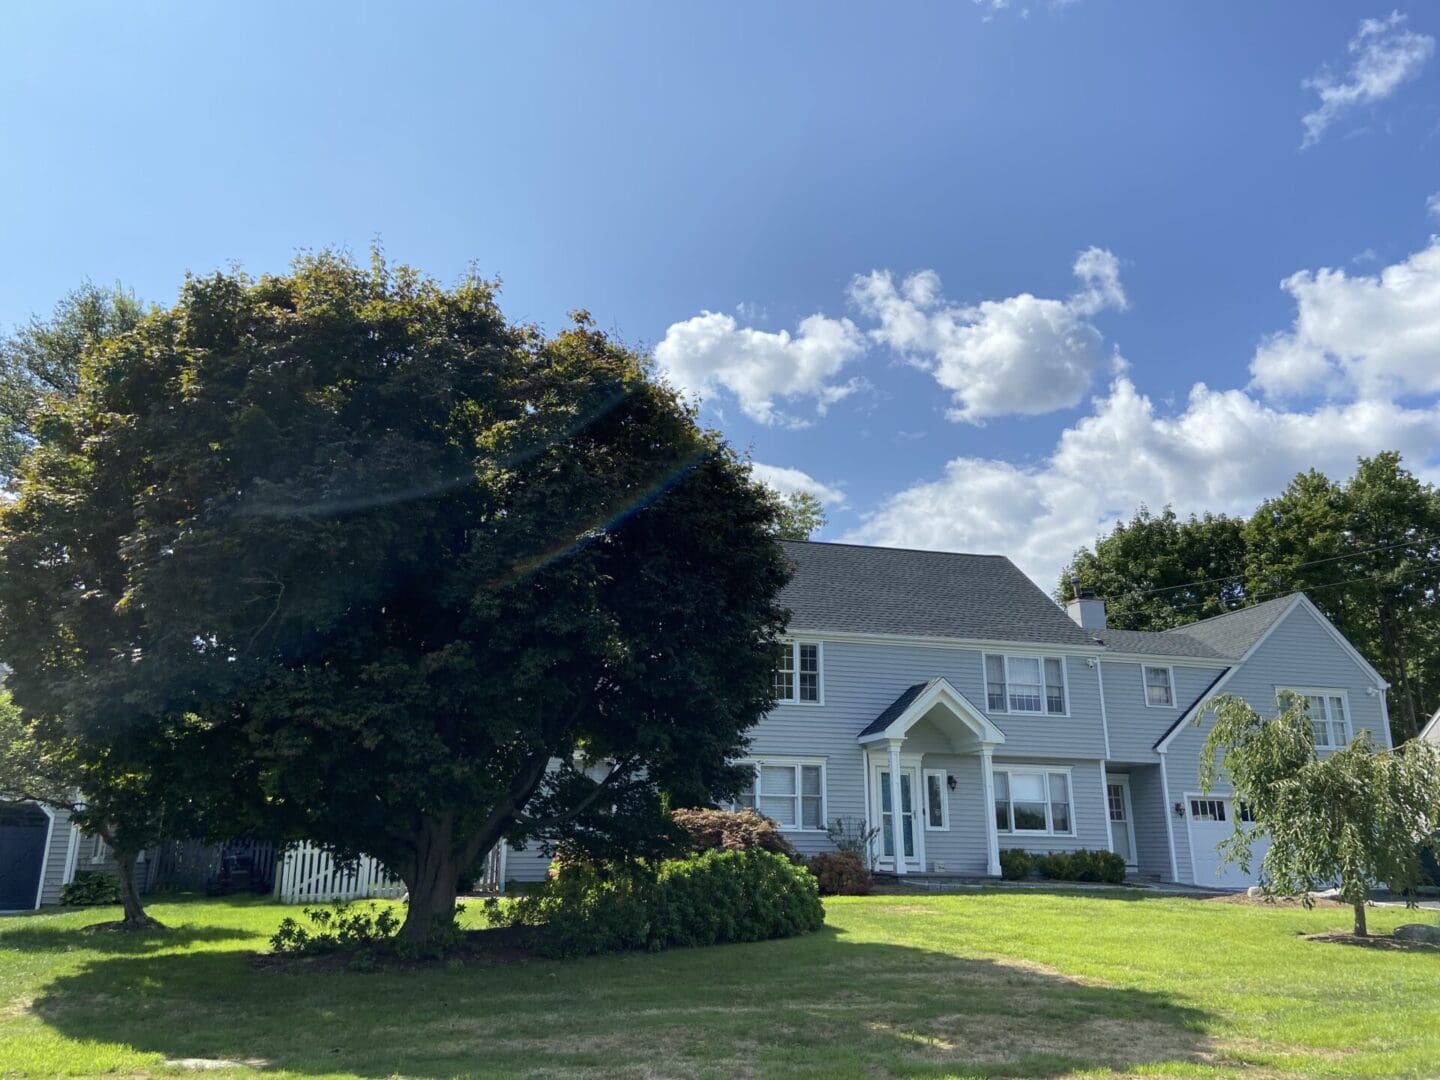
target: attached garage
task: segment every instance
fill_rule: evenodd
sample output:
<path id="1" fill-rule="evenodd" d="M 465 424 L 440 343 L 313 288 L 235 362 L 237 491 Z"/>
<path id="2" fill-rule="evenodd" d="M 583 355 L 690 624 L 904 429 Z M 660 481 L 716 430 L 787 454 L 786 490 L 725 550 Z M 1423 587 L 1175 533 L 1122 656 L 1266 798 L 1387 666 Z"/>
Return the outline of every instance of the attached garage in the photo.
<path id="1" fill-rule="evenodd" d="M 1233 800 L 1227 797 L 1186 793 L 1186 816 L 1194 884 L 1203 887 L 1243 889 L 1257 883 L 1259 863 L 1268 847 L 1268 840 L 1257 840 L 1252 847 L 1251 873 L 1247 874 L 1234 862 L 1223 865 L 1219 845 L 1234 833 L 1236 808 Z"/>
<path id="2" fill-rule="evenodd" d="M 34 803 L 0 804 L 0 911 L 31 910 L 39 906 L 53 819 L 49 812 Z"/>

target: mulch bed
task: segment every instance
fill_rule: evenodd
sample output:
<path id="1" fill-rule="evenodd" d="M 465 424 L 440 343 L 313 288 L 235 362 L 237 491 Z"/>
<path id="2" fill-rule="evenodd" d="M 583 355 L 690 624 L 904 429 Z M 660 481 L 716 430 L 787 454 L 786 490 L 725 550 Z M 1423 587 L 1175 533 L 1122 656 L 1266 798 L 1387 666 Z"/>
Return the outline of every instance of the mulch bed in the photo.
<path id="1" fill-rule="evenodd" d="M 1334 943 L 1388 951 L 1440 953 L 1440 945 L 1393 937 L 1387 934 L 1374 934 L 1361 937 L 1347 931 L 1331 931 L 1317 934 L 1306 934 L 1298 935 L 1302 940 Z"/>
<path id="2" fill-rule="evenodd" d="M 521 963 L 534 958 L 526 929 L 509 927 L 466 931 L 458 947 L 440 959 L 399 957 L 390 945 L 371 950 L 357 963 L 358 952 L 345 950 L 309 955 L 264 953 L 254 955 L 249 962 L 257 970 L 288 972 L 315 972 L 392 971 L 493 966 Z"/>
<path id="3" fill-rule="evenodd" d="M 1298 897 L 1276 897 L 1266 896 L 1252 897 L 1243 892 L 1208 897 L 1205 902 L 1232 904 L 1248 906 L 1283 908 L 1304 908 L 1306 904 Z M 1349 908 L 1350 905 L 1328 898 L 1313 898 L 1309 906 L 1313 908 Z"/>

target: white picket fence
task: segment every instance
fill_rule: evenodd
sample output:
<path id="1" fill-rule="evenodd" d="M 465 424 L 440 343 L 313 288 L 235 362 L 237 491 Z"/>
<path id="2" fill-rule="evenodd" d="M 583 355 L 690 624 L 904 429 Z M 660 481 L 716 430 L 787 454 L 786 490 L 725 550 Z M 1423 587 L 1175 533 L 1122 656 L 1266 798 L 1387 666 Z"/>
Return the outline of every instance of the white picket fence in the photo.
<path id="1" fill-rule="evenodd" d="M 281 856 L 275 877 L 274 898 L 282 903 L 291 904 L 374 898 L 400 898 L 406 891 L 404 883 L 389 874 L 376 859 L 363 855 L 354 863 L 339 865 L 331 854 L 308 843 L 301 843 L 287 847 Z"/>
<path id="2" fill-rule="evenodd" d="M 275 876 L 274 898 L 280 903 L 295 904 L 378 898 L 393 899 L 405 896 L 406 889 L 402 881 L 389 874 L 376 859 L 363 855 L 354 863 L 341 865 L 327 852 L 306 842 L 288 846 L 279 858 Z M 498 844 L 488 856 L 484 875 L 475 885 L 479 891 L 498 892 L 503 890 L 505 867 L 505 844 Z"/>

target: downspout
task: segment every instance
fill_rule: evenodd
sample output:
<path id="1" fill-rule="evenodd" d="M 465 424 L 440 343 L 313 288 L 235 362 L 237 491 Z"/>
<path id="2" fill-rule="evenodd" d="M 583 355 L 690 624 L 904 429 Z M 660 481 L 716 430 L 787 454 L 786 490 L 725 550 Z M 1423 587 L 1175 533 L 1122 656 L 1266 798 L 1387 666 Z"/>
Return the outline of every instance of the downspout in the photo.
<path id="1" fill-rule="evenodd" d="M 1112 757 L 1107 714 L 1103 676 L 1103 660 L 1096 656 L 1095 663 L 1100 699 L 1100 712 L 1104 742 L 1105 755 L 1107 762 Z"/>

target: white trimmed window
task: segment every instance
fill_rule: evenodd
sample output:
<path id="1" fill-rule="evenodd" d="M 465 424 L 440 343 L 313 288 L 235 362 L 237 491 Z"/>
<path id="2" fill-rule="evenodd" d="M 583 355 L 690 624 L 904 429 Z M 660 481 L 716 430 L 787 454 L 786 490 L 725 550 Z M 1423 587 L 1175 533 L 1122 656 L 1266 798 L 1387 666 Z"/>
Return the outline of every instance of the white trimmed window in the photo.
<path id="1" fill-rule="evenodd" d="M 1350 740 L 1350 729 L 1347 696 L 1343 690 L 1306 688 L 1289 690 L 1303 698 L 1311 722 L 1315 745 L 1319 749 L 1334 749 L 1347 745 Z"/>
<path id="2" fill-rule="evenodd" d="M 822 670 L 821 644 L 817 642 L 786 641 L 779 644 L 774 680 L 774 690 L 777 701 L 819 704 L 822 700 L 821 686 Z"/>
<path id="3" fill-rule="evenodd" d="M 1172 668 L 1166 666 L 1145 665 L 1143 669 L 1146 704 L 1151 707 L 1174 707 L 1175 699 Z"/>
<path id="4" fill-rule="evenodd" d="M 1059 657 L 988 654 L 984 657 L 988 711 L 1001 712 L 1064 715 L 1067 710 L 1067 689 L 1064 660 Z"/>
<path id="5" fill-rule="evenodd" d="M 926 828 L 933 831 L 944 831 L 949 829 L 948 809 L 947 774 L 944 770 L 928 770 L 924 771 L 925 820 Z"/>
<path id="6" fill-rule="evenodd" d="M 823 762 L 795 759 L 767 758 L 746 763 L 752 767 L 750 783 L 742 788 L 736 801 L 737 808 L 755 809 L 764 816 L 773 819 L 783 830 L 822 831 L 825 827 L 825 775 Z"/>
<path id="7" fill-rule="evenodd" d="M 993 775 L 997 829 L 1002 833 L 1042 835 L 1074 835 L 1071 793 L 1071 777 L 1068 770 L 996 769 Z"/>

